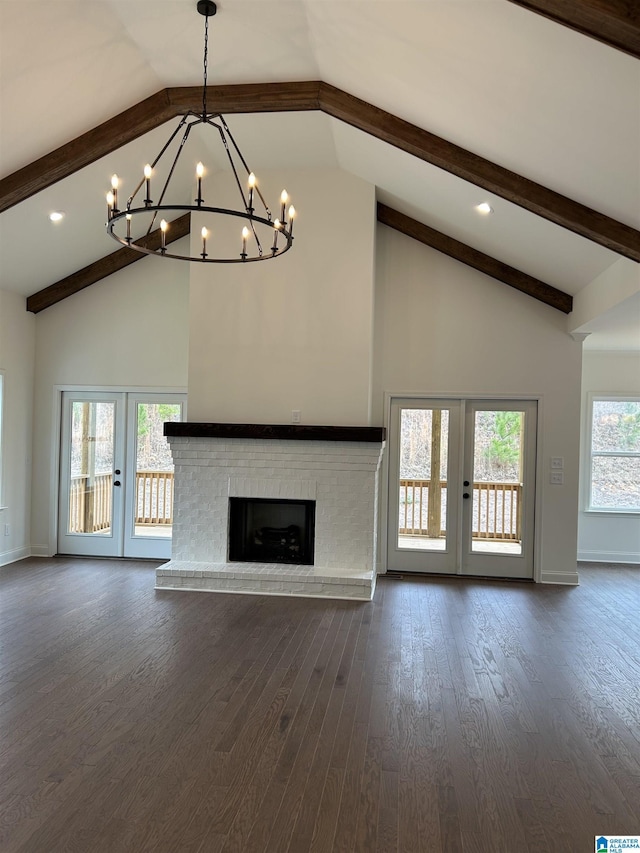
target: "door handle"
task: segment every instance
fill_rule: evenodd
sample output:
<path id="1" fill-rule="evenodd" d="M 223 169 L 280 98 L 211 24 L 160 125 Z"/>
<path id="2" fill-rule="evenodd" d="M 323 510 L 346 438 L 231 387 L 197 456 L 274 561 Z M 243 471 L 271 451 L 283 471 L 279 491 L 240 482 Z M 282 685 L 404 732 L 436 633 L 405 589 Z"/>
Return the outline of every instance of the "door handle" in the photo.
<path id="1" fill-rule="evenodd" d="M 115 469 L 115 472 L 113 472 L 117 475 L 119 475 L 121 474 L 121 470 L 119 469 Z"/>
<path id="2" fill-rule="evenodd" d="M 465 499 L 469 499 L 470 495 L 468 492 L 464 492 L 466 493 L 463 493 L 463 498 Z"/>
<path id="3" fill-rule="evenodd" d="M 119 480 L 115 480 L 113 484 L 115 486 L 121 486 L 121 482 Z"/>
<path id="4" fill-rule="evenodd" d="M 463 483 L 464 487 L 468 487 L 470 485 L 470 481 L 466 480 Z M 116 473 L 119 473 L 119 471 L 116 471 Z"/>

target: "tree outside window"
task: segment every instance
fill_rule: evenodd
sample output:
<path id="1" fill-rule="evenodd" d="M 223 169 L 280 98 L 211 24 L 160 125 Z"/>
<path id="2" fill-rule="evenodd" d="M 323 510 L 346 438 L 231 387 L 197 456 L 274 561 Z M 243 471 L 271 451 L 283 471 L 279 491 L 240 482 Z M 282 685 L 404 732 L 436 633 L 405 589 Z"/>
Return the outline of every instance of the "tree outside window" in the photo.
<path id="1" fill-rule="evenodd" d="M 590 494 L 589 509 L 596 510 L 640 511 L 640 398 L 596 397 L 592 401 L 590 464 Z"/>

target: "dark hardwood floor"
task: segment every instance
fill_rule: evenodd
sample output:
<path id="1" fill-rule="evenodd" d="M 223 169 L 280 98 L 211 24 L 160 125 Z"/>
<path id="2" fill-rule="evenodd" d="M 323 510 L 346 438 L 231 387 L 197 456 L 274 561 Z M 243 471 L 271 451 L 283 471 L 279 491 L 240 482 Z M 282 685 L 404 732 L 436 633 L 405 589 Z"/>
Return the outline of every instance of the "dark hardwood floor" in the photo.
<path id="1" fill-rule="evenodd" d="M 56 558 L 23 560 L 0 571 L 0 750 L 0 849 L 5 853 L 185 853 L 322 852 L 524 853 L 593 851 L 595 834 L 640 834 L 640 568 L 581 567 L 581 587 L 566 588 L 452 579 L 380 580 L 373 603 L 154 591 L 153 563 Z"/>

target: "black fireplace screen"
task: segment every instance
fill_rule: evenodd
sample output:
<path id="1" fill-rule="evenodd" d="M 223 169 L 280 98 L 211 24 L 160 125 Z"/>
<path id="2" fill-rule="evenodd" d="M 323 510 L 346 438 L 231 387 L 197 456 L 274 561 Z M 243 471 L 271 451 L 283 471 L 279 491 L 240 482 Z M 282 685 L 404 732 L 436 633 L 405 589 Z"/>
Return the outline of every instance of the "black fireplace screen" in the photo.
<path id="1" fill-rule="evenodd" d="M 306 500 L 259 499 L 247 498 L 229 498 L 229 561 L 269 563 L 286 563 L 312 566 L 314 555 L 315 501 Z"/>

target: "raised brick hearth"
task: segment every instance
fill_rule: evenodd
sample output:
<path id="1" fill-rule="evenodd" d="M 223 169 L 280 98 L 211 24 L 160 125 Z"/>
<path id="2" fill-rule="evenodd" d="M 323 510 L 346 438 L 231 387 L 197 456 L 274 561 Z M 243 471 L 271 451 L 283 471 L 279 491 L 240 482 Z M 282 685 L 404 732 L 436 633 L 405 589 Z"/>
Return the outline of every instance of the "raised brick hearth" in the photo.
<path id="1" fill-rule="evenodd" d="M 384 432 L 380 429 L 183 423 L 165 425 L 176 468 L 172 560 L 156 571 L 156 588 L 170 589 L 325 597 L 370 600 L 375 588 L 378 473 L 384 445 Z M 314 564 L 302 566 L 264 563 L 228 562 L 228 518 L 230 497 L 312 500 L 316 502 Z"/>

